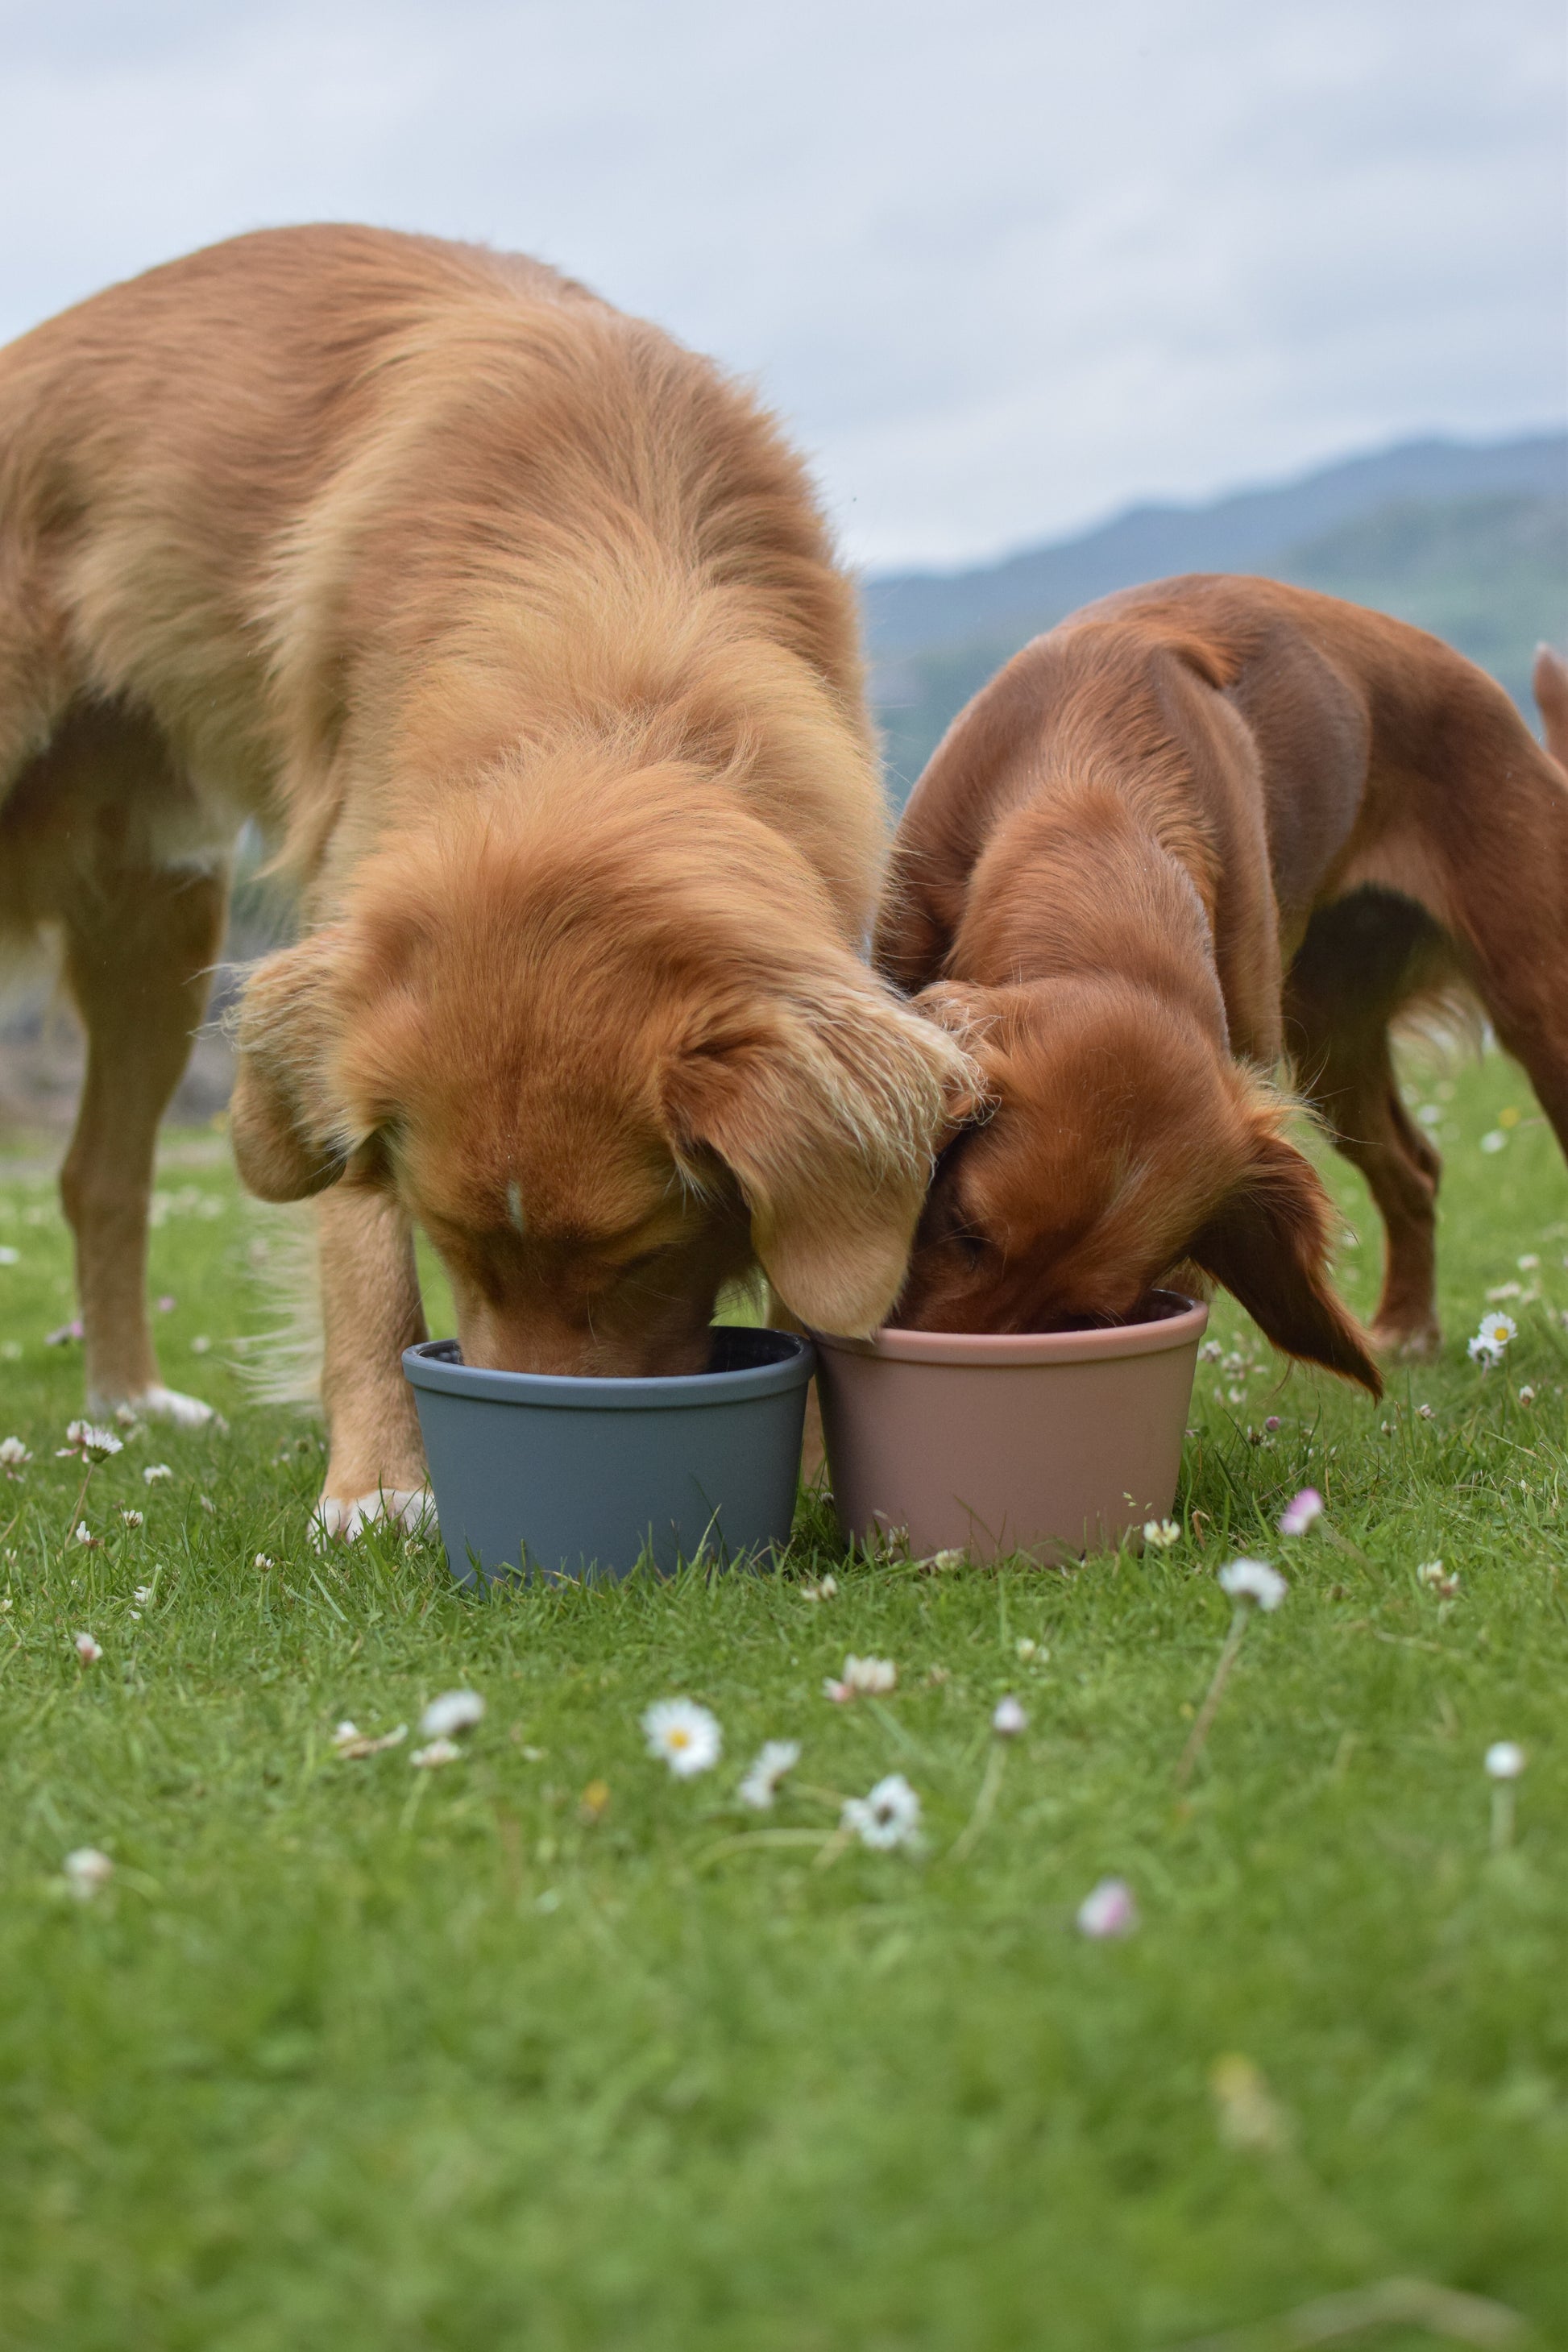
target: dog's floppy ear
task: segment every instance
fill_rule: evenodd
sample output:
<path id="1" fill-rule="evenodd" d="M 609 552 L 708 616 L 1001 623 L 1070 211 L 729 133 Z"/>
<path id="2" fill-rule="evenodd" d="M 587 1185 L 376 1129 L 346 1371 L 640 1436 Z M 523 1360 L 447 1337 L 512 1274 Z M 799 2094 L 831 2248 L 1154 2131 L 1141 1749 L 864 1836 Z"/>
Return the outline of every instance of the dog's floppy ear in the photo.
<path id="1" fill-rule="evenodd" d="M 900 1293 L 938 1140 L 951 1120 L 951 1105 L 973 1089 L 974 1074 L 957 1045 L 858 971 L 716 1014 L 672 1059 L 665 1071 L 663 1104 L 679 1158 L 700 1185 L 706 1160 L 717 1159 L 731 1171 L 747 1205 L 756 1256 L 783 1301 L 803 1323 L 831 1332 L 863 1336 L 875 1330 Z"/>
<path id="2" fill-rule="evenodd" d="M 238 1172 L 250 1192 L 269 1202 L 295 1201 L 321 1192 L 342 1175 L 350 1152 L 342 1136 L 343 1114 L 329 1086 L 327 1067 L 331 1033 L 329 990 L 341 951 L 340 934 L 329 929 L 253 966 L 230 1026 L 238 1058 L 228 1118 Z"/>
<path id="3" fill-rule="evenodd" d="M 1278 1132 L 1278 1113 L 1260 1107 L 1250 1114 L 1251 1153 L 1242 1181 L 1193 1243 L 1188 1255 L 1237 1297 L 1272 1342 L 1290 1355 L 1315 1362 L 1363 1385 L 1375 1399 L 1384 1384 L 1366 1335 L 1336 1295 L 1328 1277 L 1333 1213 L 1329 1194 L 1309 1160 Z"/>

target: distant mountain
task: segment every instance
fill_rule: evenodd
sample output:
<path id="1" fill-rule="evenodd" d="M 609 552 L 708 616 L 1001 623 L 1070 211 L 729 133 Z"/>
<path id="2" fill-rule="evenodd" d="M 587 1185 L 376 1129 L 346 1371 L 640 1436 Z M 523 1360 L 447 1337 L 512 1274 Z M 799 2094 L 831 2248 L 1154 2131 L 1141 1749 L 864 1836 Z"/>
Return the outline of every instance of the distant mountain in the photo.
<path id="1" fill-rule="evenodd" d="M 1080 604 L 1120 586 L 1193 570 L 1247 571 L 1298 583 L 1384 609 L 1437 634 L 1496 675 L 1528 710 L 1528 669 L 1536 641 L 1568 639 L 1568 436 L 1556 433 L 1480 446 L 1426 440 L 1347 461 L 1281 487 L 1239 493 L 1201 507 L 1151 506 L 1135 509 L 1090 532 L 962 574 L 901 574 L 868 580 L 863 593 L 875 700 L 886 741 L 890 786 L 900 801 L 952 716 L 1012 652 Z"/>

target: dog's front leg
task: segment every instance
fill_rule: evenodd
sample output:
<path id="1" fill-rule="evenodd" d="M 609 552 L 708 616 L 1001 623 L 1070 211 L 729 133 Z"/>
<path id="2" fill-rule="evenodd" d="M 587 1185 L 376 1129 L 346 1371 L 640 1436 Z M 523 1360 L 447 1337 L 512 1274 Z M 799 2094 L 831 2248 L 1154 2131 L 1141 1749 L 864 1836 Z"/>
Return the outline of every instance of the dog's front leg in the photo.
<path id="1" fill-rule="evenodd" d="M 398 1519 L 412 1529 L 421 1524 L 430 1507 L 424 1454 L 414 1398 L 400 1366 L 403 1350 L 426 1338 L 411 1225 L 395 1199 L 376 1187 L 346 1179 L 318 1200 L 320 1265 L 324 1337 L 321 1395 L 331 1431 L 328 1472 L 312 1526 L 318 1538 L 353 1538 L 376 1518 Z"/>

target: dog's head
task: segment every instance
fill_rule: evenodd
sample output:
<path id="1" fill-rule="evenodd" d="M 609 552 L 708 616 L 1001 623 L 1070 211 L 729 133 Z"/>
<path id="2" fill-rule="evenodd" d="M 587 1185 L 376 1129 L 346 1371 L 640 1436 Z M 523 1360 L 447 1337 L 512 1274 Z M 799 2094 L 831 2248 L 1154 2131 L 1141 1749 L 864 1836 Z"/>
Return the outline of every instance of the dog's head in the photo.
<path id="1" fill-rule="evenodd" d="M 759 1265 L 802 1321 L 849 1334 L 874 1329 L 900 1290 L 939 1134 L 967 1067 L 955 1043 L 904 1006 L 841 944 L 817 881 L 782 841 L 719 797 L 693 815 L 691 782 L 654 775 L 568 822 L 476 807 L 433 835 L 393 841 L 361 867 L 337 920 L 255 969 L 239 1013 L 232 1132 L 242 1178 L 264 1199 L 296 1199 L 340 1181 L 388 1187 L 433 1242 L 451 1277 L 465 1360 L 482 1366 L 562 1372 L 637 1375 L 701 1369 L 717 1291 Z"/>
<path id="2" fill-rule="evenodd" d="M 1329 1283 L 1331 1202 L 1315 1171 L 1283 1134 L 1288 1107 L 1220 1050 L 1205 1029 L 1149 991 L 1110 982 L 1064 982 L 988 989 L 939 982 L 914 1002 L 962 1042 L 981 1076 L 972 1117 L 949 1130 L 894 1319 L 917 1328 L 1019 1332 L 1117 1322 L 1132 1316 L 1150 1289 L 1186 1263 L 1196 1265 L 1235 1294 L 1277 1347 L 1382 1391 L 1366 1339 Z"/>

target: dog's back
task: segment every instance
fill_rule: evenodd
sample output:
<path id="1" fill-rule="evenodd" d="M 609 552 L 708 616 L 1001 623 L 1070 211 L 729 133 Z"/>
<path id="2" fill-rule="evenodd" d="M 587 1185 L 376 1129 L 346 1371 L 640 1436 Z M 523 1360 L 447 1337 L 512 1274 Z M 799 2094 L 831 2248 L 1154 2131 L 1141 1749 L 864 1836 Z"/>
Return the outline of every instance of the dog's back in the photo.
<path id="1" fill-rule="evenodd" d="M 1198 573 L 1118 592 L 1079 611 L 1019 652 L 955 719 L 913 791 L 899 835 L 879 939 L 885 967 L 910 988 L 938 978 L 971 873 L 999 823 L 1024 803 L 1091 773 L 1152 813 L 1193 874 L 1214 913 L 1228 876 L 1234 924 L 1237 868 L 1255 842 L 1247 804 L 1262 825 L 1280 951 L 1288 961 L 1321 898 L 1370 886 L 1409 891 L 1428 904 L 1447 896 L 1438 857 L 1461 855 L 1478 771 L 1494 772 L 1485 813 L 1490 829 L 1521 828 L 1513 854 L 1523 870 L 1539 846 L 1540 756 L 1503 688 L 1436 637 L 1363 606 L 1262 578 Z M 1515 812 L 1505 786 L 1522 756 L 1531 776 L 1526 806 Z M 1550 656 L 1538 667 L 1552 694 Z"/>
<path id="2" fill-rule="evenodd" d="M 707 691 L 709 732 L 731 704 L 736 646 L 799 657 L 819 681 L 836 723 L 864 734 L 855 608 L 802 467 L 763 411 L 710 364 L 542 267 L 518 257 L 358 227 L 264 231 L 187 257 L 94 298 L 0 352 L 0 546 L 13 593 L 0 613 L 0 797 L 78 699 L 114 698 L 151 709 L 178 763 L 234 808 L 288 826 L 288 863 L 305 876 L 339 804 L 335 772 L 345 761 L 390 759 L 393 738 L 495 735 L 578 725 L 584 706 Z M 857 809 L 836 785 L 811 809 L 812 757 L 796 758 L 790 820 L 805 829 L 851 935 L 864 919 L 879 856 L 880 811 L 868 758 Z M 459 616 L 470 656 L 467 707 L 416 707 L 434 643 Z M 785 699 L 764 676 L 755 698 Z"/>

